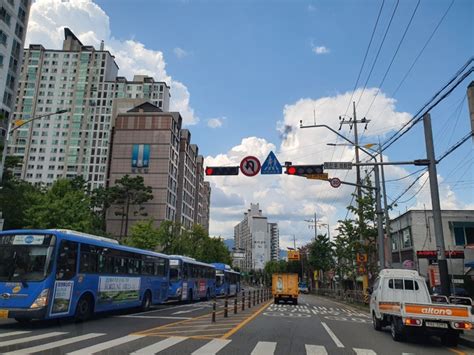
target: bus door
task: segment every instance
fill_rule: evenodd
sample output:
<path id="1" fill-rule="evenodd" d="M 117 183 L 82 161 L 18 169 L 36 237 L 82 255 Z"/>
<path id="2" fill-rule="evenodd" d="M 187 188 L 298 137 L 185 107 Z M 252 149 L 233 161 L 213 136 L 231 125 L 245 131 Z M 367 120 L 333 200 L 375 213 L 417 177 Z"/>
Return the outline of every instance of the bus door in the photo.
<path id="1" fill-rule="evenodd" d="M 77 277 L 78 243 L 66 240 L 61 240 L 58 250 L 56 267 L 55 280 L 52 298 L 51 300 L 50 317 L 70 315 L 74 312 L 76 303 L 84 288 L 84 276 Z"/>

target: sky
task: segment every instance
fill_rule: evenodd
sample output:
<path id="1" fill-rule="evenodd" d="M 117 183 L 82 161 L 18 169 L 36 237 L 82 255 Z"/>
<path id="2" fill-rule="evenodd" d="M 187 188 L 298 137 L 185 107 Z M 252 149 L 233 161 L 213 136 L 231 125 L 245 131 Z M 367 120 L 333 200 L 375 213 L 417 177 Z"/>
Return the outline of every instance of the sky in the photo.
<path id="1" fill-rule="evenodd" d="M 339 116 L 353 117 L 351 101 L 357 102 L 356 117 L 370 120 L 366 128 L 359 126 L 361 144 L 384 142 L 415 114 L 458 70 L 474 53 L 474 2 L 467 0 L 387 0 L 334 1 L 246 0 L 239 1 L 193 0 L 36 0 L 32 7 L 26 42 L 43 44 L 47 48 L 61 48 L 64 27 L 69 27 L 85 44 L 99 46 L 101 39 L 116 58 L 120 68 L 119 74 L 131 79 L 134 74 L 148 74 L 171 85 L 171 110 L 180 111 L 207 165 L 238 165 L 245 156 L 254 155 L 263 162 L 271 150 L 281 162 L 290 161 L 294 164 L 321 164 L 326 161 L 353 161 L 355 148 L 346 146 L 332 147 L 326 143 L 342 143 L 333 133 L 323 128 L 300 129 L 300 120 L 306 125 L 323 124 L 339 129 Z M 315 234 L 306 221 L 316 216 L 321 223 L 320 230 L 325 233 L 328 224 L 333 237 L 339 220 L 344 218 L 354 190 L 350 185 L 332 189 L 327 182 L 284 175 L 250 177 L 240 176 L 208 178 L 212 187 L 210 235 L 233 238 L 233 226 L 240 221 L 251 203 L 258 203 L 270 221 L 279 223 L 281 247 L 291 246 L 295 234 L 298 246 L 309 242 Z M 468 141 L 437 165 L 442 209 L 474 209 L 473 142 Z M 471 130 L 465 89 L 474 78 L 472 74 L 431 112 L 435 149 L 438 157 Z M 384 152 L 384 160 L 394 162 L 426 158 L 423 129 L 421 122 Z M 391 165 L 385 168 L 388 203 L 392 202 L 413 182 L 420 167 Z M 393 218 L 411 208 L 430 208 L 429 184 L 425 175 L 403 195 L 390 213 Z M 355 170 L 329 170 L 330 176 L 354 183 Z M 345 125 L 338 132 L 353 140 L 355 132 Z M 378 17 L 377 26 L 358 82 L 358 76 Z"/>

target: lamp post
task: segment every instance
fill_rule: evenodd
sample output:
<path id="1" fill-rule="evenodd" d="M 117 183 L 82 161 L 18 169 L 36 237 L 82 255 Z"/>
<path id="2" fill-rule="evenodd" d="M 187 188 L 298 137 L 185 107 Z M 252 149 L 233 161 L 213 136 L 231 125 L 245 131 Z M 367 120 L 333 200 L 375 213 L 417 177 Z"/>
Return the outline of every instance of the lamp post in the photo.
<path id="1" fill-rule="evenodd" d="M 34 117 L 25 121 L 21 120 L 17 120 L 13 127 L 11 127 L 10 120 L 6 128 L 0 128 L 6 131 L 0 167 L 0 185 L 3 181 L 3 175 L 5 163 L 8 147 L 10 137 L 12 133 L 16 130 L 29 123 L 38 119 L 68 112 L 68 109 L 62 109 L 55 112 L 50 113 Z"/>

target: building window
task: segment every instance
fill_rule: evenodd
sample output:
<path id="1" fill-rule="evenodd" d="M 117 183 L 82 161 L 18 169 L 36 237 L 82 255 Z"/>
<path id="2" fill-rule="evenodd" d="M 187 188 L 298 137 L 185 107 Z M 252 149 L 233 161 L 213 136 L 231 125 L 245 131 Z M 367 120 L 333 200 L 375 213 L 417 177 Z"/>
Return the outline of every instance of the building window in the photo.
<path id="1" fill-rule="evenodd" d="M 3 6 L 0 9 L 0 19 L 4 22 L 9 26 L 10 25 L 11 17 L 11 16 Z"/>
<path id="2" fill-rule="evenodd" d="M 0 44 L 4 45 L 5 47 L 6 45 L 8 36 L 7 38 L 7 36 L 4 32 L 0 30 Z"/>
<path id="3" fill-rule="evenodd" d="M 412 246 L 412 242 L 410 230 L 407 228 L 402 231 L 402 242 L 403 248 L 408 248 Z"/>
<path id="4" fill-rule="evenodd" d="M 474 222 L 452 222 L 452 227 L 454 232 L 455 244 L 460 246 L 469 245 L 474 245 Z"/>

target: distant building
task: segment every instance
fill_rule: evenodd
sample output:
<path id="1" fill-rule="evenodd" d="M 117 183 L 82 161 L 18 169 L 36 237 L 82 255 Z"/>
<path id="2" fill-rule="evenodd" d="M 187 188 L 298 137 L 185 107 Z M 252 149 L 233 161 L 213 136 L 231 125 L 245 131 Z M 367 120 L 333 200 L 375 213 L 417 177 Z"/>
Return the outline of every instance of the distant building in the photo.
<path id="1" fill-rule="evenodd" d="M 182 121 L 180 114 L 176 112 L 163 112 L 157 107 L 148 102 L 140 105 L 124 113 L 120 113 L 116 118 L 110 162 L 109 181 L 108 185 L 113 186 L 116 180 L 127 174 L 132 176 L 137 175 L 143 176 L 145 184 L 152 187 L 153 199 L 144 205 L 148 218 L 154 218 L 156 228 L 163 220 L 175 221 L 176 215 L 176 205 L 178 189 L 179 137 Z M 122 217 L 115 214 L 122 207 L 113 205 L 108 209 L 107 218 L 107 232 L 115 236 L 125 235 L 125 227 L 122 222 Z M 128 231 L 135 221 L 147 218 L 140 215 L 134 215 L 135 210 L 132 208 L 129 215 Z"/>
<path id="2" fill-rule="evenodd" d="M 416 269 L 429 280 L 436 278 L 436 239 L 434 231 L 433 215 L 432 210 L 411 210 L 390 221 L 391 235 L 391 250 L 392 268 L 412 268 Z M 452 258 L 447 257 L 449 276 L 453 279 L 455 284 L 462 286 L 464 276 L 468 270 L 464 264 L 470 260 L 474 260 L 474 210 L 442 210 L 442 220 L 445 248 L 447 252 L 451 251 Z"/>
<path id="3" fill-rule="evenodd" d="M 201 224 L 205 230 L 209 233 L 210 210 L 211 188 L 210 184 L 208 181 L 204 181 L 203 185 L 202 202 L 201 222 L 198 224 Z"/>
<path id="4" fill-rule="evenodd" d="M 7 1 L 1 1 L 0 6 L 0 115 L 5 118 L 0 123 L 3 127 L 0 136 L 4 138 L 6 127 L 14 112 L 20 71 L 23 55 L 24 42 L 27 30 L 28 19 L 32 1 L 30 0 L 11 0 Z"/>
<path id="5" fill-rule="evenodd" d="M 20 157 L 23 161 L 22 166 L 14 171 L 15 176 L 32 183 L 50 185 L 59 178 L 72 178 L 80 175 L 86 180 L 91 188 L 105 187 L 110 149 L 110 141 L 115 117 L 118 113 L 125 112 L 143 102 L 148 101 L 164 111 L 168 111 L 170 98 L 169 87 L 165 82 L 155 82 L 153 78 L 142 75 L 136 75 L 131 82 L 117 75 L 119 69 L 114 56 L 101 45 L 99 49 L 82 44 L 70 29 L 64 28 L 65 37 L 62 49 L 45 49 L 42 45 L 32 44 L 25 50 L 20 50 L 24 55 L 18 89 L 18 94 L 14 117 L 23 120 L 65 109 L 69 112 L 39 119 L 16 130 L 11 139 L 9 154 Z"/>
<path id="6" fill-rule="evenodd" d="M 267 217 L 263 216 L 262 212 L 259 208 L 259 204 L 250 204 L 250 209 L 244 215 L 244 219 L 234 227 L 234 232 L 235 248 L 244 251 L 246 257 L 242 260 L 236 260 L 235 265 L 239 267 L 242 271 L 258 270 L 262 270 L 267 262 L 271 260 L 278 260 L 279 238 L 278 225 L 275 223 L 268 223 Z"/>

